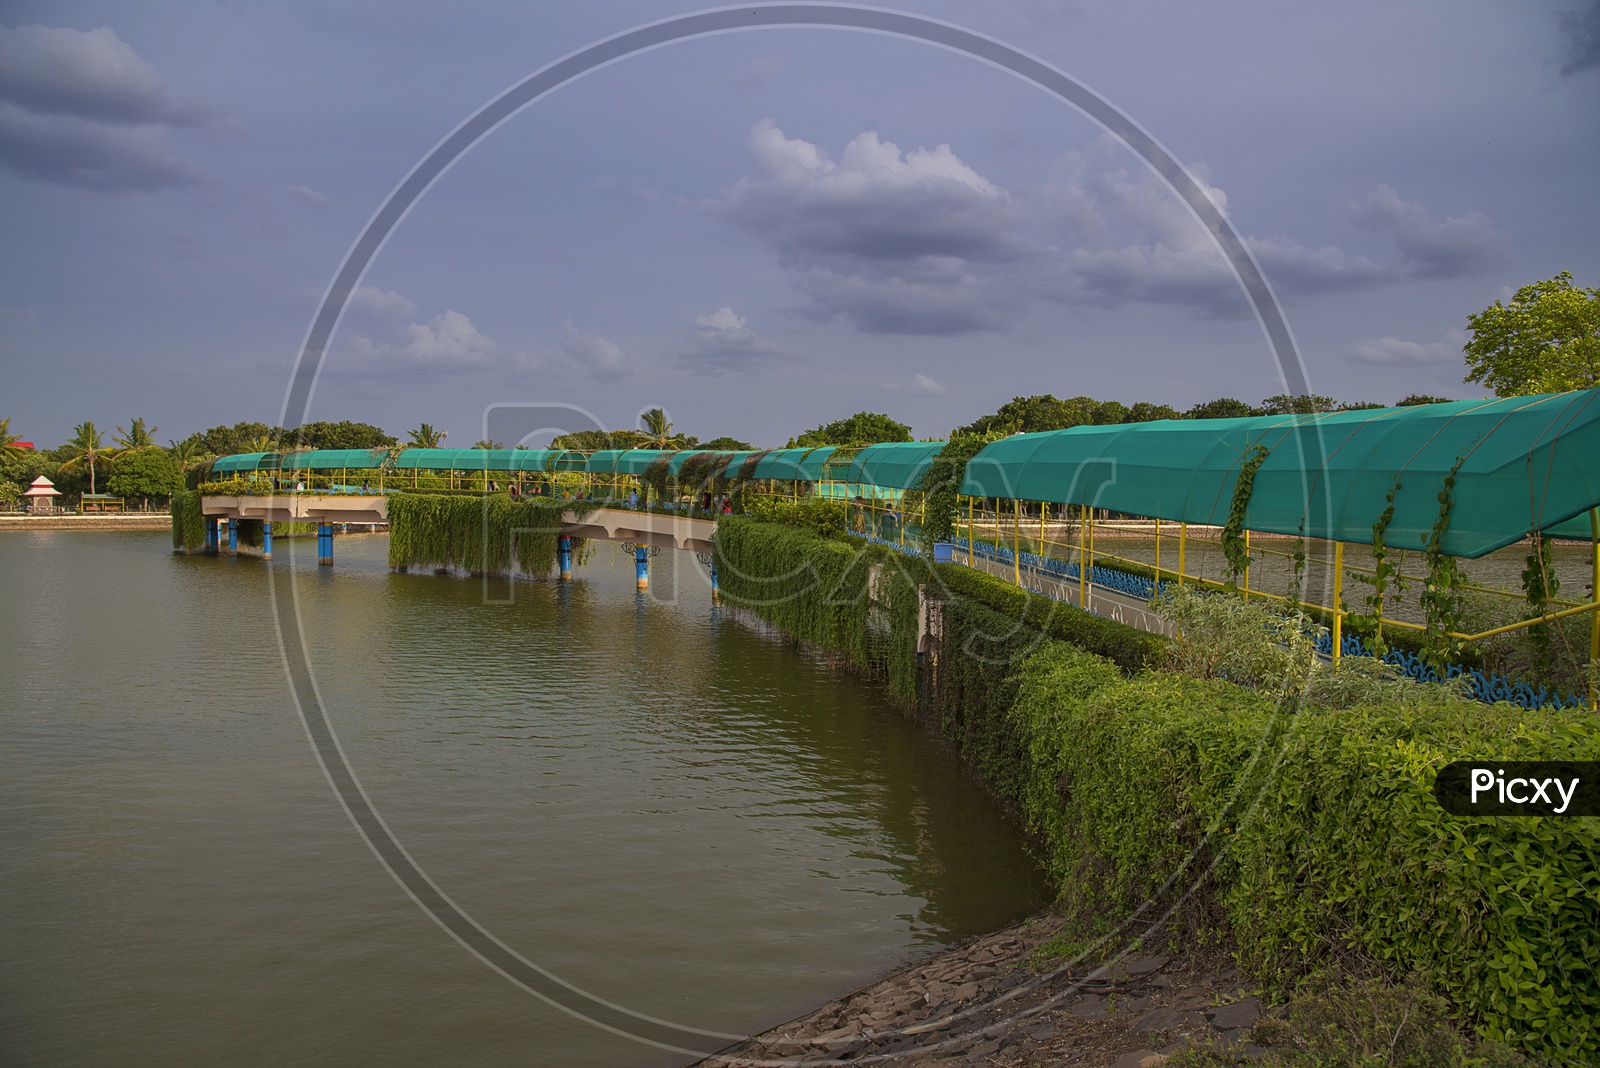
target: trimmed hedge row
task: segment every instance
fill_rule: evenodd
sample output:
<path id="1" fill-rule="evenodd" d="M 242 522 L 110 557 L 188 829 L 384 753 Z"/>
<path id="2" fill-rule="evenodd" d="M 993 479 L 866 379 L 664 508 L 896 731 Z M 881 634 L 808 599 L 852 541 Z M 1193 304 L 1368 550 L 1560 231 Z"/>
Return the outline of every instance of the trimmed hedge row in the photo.
<path id="1" fill-rule="evenodd" d="M 1129 674 L 1157 666 L 1164 654 L 1166 639 L 1161 635 L 1147 632 L 1099 616 L 1016 586 L 992 575 L 956 564 L 933 565 L 938 581 L 951 593 L 987 606 L 1010 620 L 1024 624 L 1052 637 L 1106 657 Z"/>
<path id="2" fill-rule="evenodd" d="M 1024 664 L 1010 719 L 1023 742 L 1025 783 L 1019 798 L 1029 828 L 1041 838 L 1070 915 L 1120 919 L 1153 901 L 1152 919 L 1197 881 L 1239 946 L 1242 965 L 1277 991 L 1328 960 L 1356 953 L 1400 975 L 1419 969 L 1488 1035 L 1560 1063 L 1600 1063 L 1600 831 L 1590 819 L 1459 818 L 1446 815 L 1430 795 L 1436 772 L 1458 758 L 1600 760 L 1600 743 L 1587 716 L 1447 699 L 1399 707 L 1282 711 L 1268 698 L 1220 681 L 1157 673 L 1124 680 L 1111 664 L 1068 646 L 1052 644 Z"/>
<path id="3" fill-rule="evenodd" d="M 1431 798 L 1433 777 L 1444 765 L 1461 758 L 1600 760 L 1600 738 L 1583 712 L 1541 712 L 1455 699 L 1439 690 L 1401 706 L 1288 709 L 1269 695 L 1228 683 L 1151 670 L 1165 647 L 1161 639 L 1084 614 L 986 575 L 804 530 L 738 519 L 720 525 L 716 550 L 724 595 L 787 631 L 866 664 L 872 649 L 867 573 L 875 562 L 889 579 L 887 682 L 901 704 L 926 708 L 965 761 L 1037 837 L 1067 914 L 1089 936 L 1134 917 L 1143 926 L 1170 914 L 1183 926 L 1233 937 L 1246 969 L 1280 995 L 1318 966 L 1358 956 L 1399 976 L 1419 970 L 1486 1034 L 1557 1063 L 1600 1063 L 1600 830 L 1592 819 L 1465 819 L 1447 816 Z M 933 685 L 916 655 L 917 585 L 943 586 L 945 634 Z M 1114 655 L 1101 657 L 1080 647 L 1088 641 Z"/>

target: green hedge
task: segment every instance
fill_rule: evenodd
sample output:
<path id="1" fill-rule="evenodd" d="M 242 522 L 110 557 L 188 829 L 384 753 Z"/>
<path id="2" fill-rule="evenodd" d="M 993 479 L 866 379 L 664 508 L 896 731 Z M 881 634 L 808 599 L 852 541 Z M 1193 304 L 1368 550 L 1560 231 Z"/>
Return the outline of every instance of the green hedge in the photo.
<path id="1" fill-rule="evenodd" d="M 563 513 L 574 512 L 582 516 L 598 506 L 593 502 L 537 498 L 514 501 L 505 493 L 486 497 L 403 493 L 388 498 L 389 566 L 461 568 L 476 573 L 508 575 L 515 569 L 527 574 L 545 574 L 554 565 Z M 583 539 L 573 538 L 573 549 L 581 551 Z"/>
<path id="2" fill-rule="evenodd" d="M 956 564 L 933 565 L 938 581 L 951 593 L 986 606 L 1011 620 L 1018 621 L 1047 635 L 1106 657 L 1119 665 L 1125 672 L 1132 673 L 1159 665 L 1165 648 L 1165 638 L 1094 614 L 1019 587 L 995 576 Z"/>
<path id="3" fill-rule="evenodd" d="M 1021 803 L 1029 828 L 1043 840 L 1069 915 L 1119 919 L 1152 901 L 1152 919 L 1215 862 L 1190 908 L 1210 902 L 1239 946 L 1242 965 L 1280 994 L 1312 968 L 1355 954 L 1399 975 L 1420 969 L 1489 1035 L 1560 1063 L 1600 1063 L 1600 922 L 1600 832 L 1592 819 L 1461 819 L 1444 814 L 1430 796 L 1434 774 L 1456 758 L 1600 760 L 1591 715 L 1541 712 L 1449 699 L 1398 707 L 1282 712 L 1271 700 L 1223 682 L 1153 672 L 1125 680 L 1109 663 L 1069 647 L 1052 644 L 1024 664 L 1010 717 L 1025 754 Z"/>
<path id="4" fill-rule="evenodd" d="M 200 494 L 193 490 L 179 491 L 173 495 L 170 508 L 172 531 L 172 542 L 174 549 L 184 549 L 189 552 L 201 551 L 205 544 L 205 527 Z"/>

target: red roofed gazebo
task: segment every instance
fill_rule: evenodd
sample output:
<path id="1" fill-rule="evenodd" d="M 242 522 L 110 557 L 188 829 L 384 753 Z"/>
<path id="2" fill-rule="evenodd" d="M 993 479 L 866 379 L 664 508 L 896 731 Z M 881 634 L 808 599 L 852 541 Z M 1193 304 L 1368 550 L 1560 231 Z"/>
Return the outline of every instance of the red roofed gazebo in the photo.
<path id="1" fill-rule="evenodd" d="M 51 512 L 55 510 L 53 499 L 62 495 L 48 478 L 41 475 L 34 480 L 22 496 L 30 500 L 29 511 L 36 514 Z"/>

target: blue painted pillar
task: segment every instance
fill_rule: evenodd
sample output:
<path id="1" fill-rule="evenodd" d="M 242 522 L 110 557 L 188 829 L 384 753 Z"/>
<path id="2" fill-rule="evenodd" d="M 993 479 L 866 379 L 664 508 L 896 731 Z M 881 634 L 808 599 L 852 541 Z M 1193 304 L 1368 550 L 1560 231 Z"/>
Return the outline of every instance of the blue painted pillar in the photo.
<path id="1" fill-rule="evenodd" d="M 719 599 L 719 589 L 717 571 L 714 559 L 709 568 L 711 587 L 712 601 L 716 603 Z"/>
<path id="2" fill-rule="evenodd" d="M 635 554 L 637 587 L 640 591 L 648 589 L 648 559 L 649 547 L 641 544 L 635 546 Z"/>
<path id="3" fill-rule="evenodd" d="M 272 559 L 273 553 L 273 525 L 271 521 L 264 521 L 263 526 L 263 558 L 268 560 Z"/>
<path id="4" fill-rule="evenodd" d="M 317 538 L 318 561 L 319 565 L 333 565 L 333 525 L 328 523 L 318 523 Z"/>
<path id="5" fill-rule="evenodd" d="M 208 554 L 216 554 L 219 549 L 219 529 L 217 524 L 221 521 L 213 517 L 206 517 L 205 522 L 206 538 L 204 551 Z"/>
<path id="6" fill-rule="evenodd" d="M 572 577 L 572 554 L 571 537 L 567 535 L 558 535 L 558 557 L 560 577 L 564 581 L 570 581 Z"/>
<path id="7" fill-rule="evenodd" d="M 238 520 L 234 518 L 227 519 L 228 539 L 228 555 L 233 556 L 237 555 L 238 549 Z"/>

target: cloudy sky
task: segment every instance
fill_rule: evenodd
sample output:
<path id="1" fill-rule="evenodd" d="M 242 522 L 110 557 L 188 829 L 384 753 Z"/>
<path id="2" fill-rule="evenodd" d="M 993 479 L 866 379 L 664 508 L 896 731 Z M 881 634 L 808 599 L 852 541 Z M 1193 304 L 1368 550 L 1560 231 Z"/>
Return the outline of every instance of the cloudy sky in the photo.
<path id="1" fill-rule="evenodd" d="M 1226 262 L 1178 199 L 1128 150 L 1066 104 L 973 59 L 897 38 L 825 29 L 763 29 L 680 43 L 596 71 L 519 114 L 464 156 L 416 206 L 373 263 L 330 346 L 309 417 L 371 421 L 396 432 L 428 420 L 462 446 L 481 436 L 489 404 L 572 404 L 617 427 L 662 404 L 683 431 L 769 443 L 860 409 L 882 410 L 937 436 L 1017 395 L 1043 392 L 1186 405 L 1227 394 L 1253 401 L 1283 389 L 1271 353 Z M 374 209 L 433 144 L 485 102 L 550 61 L 608 35 L 698 7 L 691 3 L 425 5 L 369 2 L 100 4 L 57 1 L 0 5 L 0 412 L 24 438 L 57 445 L 86 417 L 106 427 L 143 415 L 168 439 L 219 422 L 280 420 L 290 369 L 322 291 Z M 1084 82 L 1152 133 L 1199 178 L 1245 239 L 1283 301 L 1317 393 L 1390 402 L 1411 391 L 1466 397 L 1460 352 L 1466 316 L 1519 285 L 1568 269 L 1586 285 L 1600 283 L 1600 8 L 1591 3 L 1219 4 L 922 1 L 901 8 L 966 26 L 1031 52 Z"/>

